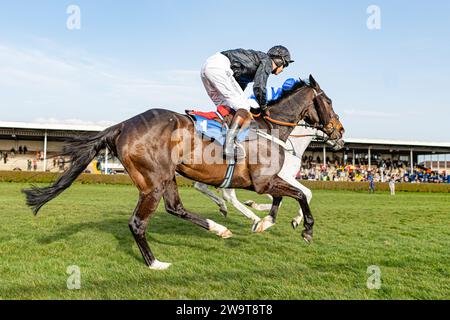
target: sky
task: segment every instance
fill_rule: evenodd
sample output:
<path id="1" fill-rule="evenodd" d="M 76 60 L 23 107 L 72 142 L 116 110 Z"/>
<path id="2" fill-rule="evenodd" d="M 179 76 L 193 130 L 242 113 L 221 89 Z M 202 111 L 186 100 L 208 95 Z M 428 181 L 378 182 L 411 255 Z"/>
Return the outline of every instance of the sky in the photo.
<path id="1" fill-rule="evenodd" d="M 107 125 L 119 122 L 151 108 L 160 107 L 182 112 L 186 109 L 213 110 L 214 106 L 205 92 L 200 77 L 201 66 L 210 55 L 227 49 L 244 48 L 266 51 L 274 45 L 281 44 L 289 48 L 295 61 L 280 76 L 270 76 L 268 86 L 280 86 L 286 78 L 305 78 L 312 74 L 333 102 L 334 111 L 340 115 L 347 137 L 450 142 L 450 1 L 387 1 L 383 0 L 317 1 L 256 1 L 212 0 L 173 1 L 39 0 L 0 1 L 0 121 L 93 124 Z M 80 9 L 80 29 L 67 28 L 67 23 L 74 16 L 67 9 L 74 4 Z M 367 22 L 373 22 L 373 11 L 367 12 L 372 5 L 379 7 L 379 29 L 369 28 Z"/>

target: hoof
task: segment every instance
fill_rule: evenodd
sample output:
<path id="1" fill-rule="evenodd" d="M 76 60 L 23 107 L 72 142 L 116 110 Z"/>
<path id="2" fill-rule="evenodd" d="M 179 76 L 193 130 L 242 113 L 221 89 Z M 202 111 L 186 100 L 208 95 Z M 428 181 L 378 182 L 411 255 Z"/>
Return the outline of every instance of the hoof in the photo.
<path id="1" fill-rule="evenodd" d="M 293 219 L 291 223 L 292 226 L 294 230 L 298 228 L 300 224 L 296 219 Z"/>
<path id="2" fill-rule="evenodd" d="M 211 220 L 207 219 L 207 220 L 209 227 L 209 231 L 213 232 L 218 236 L 225 239 L 228 238 L 230 238 L 232 235 L 231 231 L 225 227 Z"/>
<path id="3" fill-rule="evenodd" d="M 248 200 L 244 202 L 245 205 L 249 207 L 252 207 L 255 202 L 256 201 L 250 200 Z"/>
<path id="4" fill-rule="evenodd" d="M 292 222 L 291 223 L 292 227 L 295 229 L 297 229 L 301 224 L 303 220 L 303 216 L 302 212 L 299 212 L 299 215 L 293 218 Z"/>
<path id="5" fill-rule="evenodd" d="M 223 217 L 227 218 L 227 216 L 228 212 L 226 208 L 222 208 L 220 209 L 220 213 L 221 213 Z"/>
<path id="6" fill-rule="evenodd" d="M 313 239 L 313 236 L 305 231 L 302 232 L 303 239 L 304 239 L 306 243 L 311 244 Z"/>
<path id="7" fill-rule="evenodd" d="M 171 265 L 171 263 L 169 263 L 161 262 L 155 259 L 155 260 L 149 268 L 153 270 L 164 270 L 168 269 Z"/>
<path id="8" fill-rule="evenodd" d="M 252 230 L 255 233 L 261 233 L 273 226 L 276 223 L 272 220 L 274 219 L 270 216 L 268 216 L 253 225 Z"/>
<path id="9" fill-rule="evenodd" d="M 219 234 L 220 237 L 224 239 L 231 238 L 233 236 L 232 232 L 228 229 Z"/>

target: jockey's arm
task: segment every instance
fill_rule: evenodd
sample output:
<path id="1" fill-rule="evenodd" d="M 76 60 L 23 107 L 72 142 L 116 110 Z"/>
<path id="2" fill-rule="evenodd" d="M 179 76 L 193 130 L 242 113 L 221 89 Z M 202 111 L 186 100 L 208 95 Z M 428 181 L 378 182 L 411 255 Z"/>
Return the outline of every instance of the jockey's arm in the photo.
<path id="1" fill-rule="evenodd" d="M 254 94 L 259 105 L 262 106 L 267 104 L 266 97 L 267 92 L 266 91 L 267 82 L 268 78 L 272 71 L 272 64 L 270 60 L 268 61 L 263 60 L 257 70 L 255 75 L 253 88 Z"/>

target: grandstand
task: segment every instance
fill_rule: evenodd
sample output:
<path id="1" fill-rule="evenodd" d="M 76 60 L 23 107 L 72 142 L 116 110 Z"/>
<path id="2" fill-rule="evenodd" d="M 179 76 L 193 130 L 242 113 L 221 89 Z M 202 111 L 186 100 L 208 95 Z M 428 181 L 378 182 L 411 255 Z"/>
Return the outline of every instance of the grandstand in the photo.
<path id="1" fill-rule="evenodd" d="M 450 143 L 364 139 L 346 138 L 346 144 L 344 149 L 334 152 L 321 142 L 313 141 L 303 156 L 303 166 L 309 169 L 323 167 L 332 168 L 349 165 L 369 171 L 381 166 L 388 166 L 401 167 L 406 171 L 412 174 L 418 167 L 425 168 L 447 177 L 448 160 L 450 159 Z M 106 129 L 101 126 L 89 125 L 47 124 L 12 122 L 0 122 L 0 151 L 1 155 L 0 170 L 41 171 L 50 171 L 55 172 L 64 170 L 66 164 L 65 160 L 56 156 L 63 146 L 63 140 L 69 137 L 91 135 Z M 107 150 L 87 168 L 90 173 L 114 173 L 123 172 L 123 168 L 117 160 L 105 157 Z"/>
<path id="2" fill-rule="evenodd" d="M 66 166 L 66 159 L 57 156 L 64 144 L 64 140 L 71 137 L 91 135 L 103 130 L 103 127 L 91 125 L 42 124 L 34 123 L 6 122 L 0 122 L 0 170 L 7 171 L 13 170 L 24 171 L 41 171 L 54 172 L 63 171 Z M 87 170 L 92 173 L 100 173 L 95 162 L 89 166 Z M 110 172 L 107 167 L 105 172 Z"/>

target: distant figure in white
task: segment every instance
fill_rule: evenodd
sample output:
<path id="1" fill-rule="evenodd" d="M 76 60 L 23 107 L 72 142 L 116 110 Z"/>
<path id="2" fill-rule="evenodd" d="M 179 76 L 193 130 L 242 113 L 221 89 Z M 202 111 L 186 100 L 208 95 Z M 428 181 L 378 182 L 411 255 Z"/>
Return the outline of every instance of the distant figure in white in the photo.
<path id="1" fill-rule="evenodd" d="M 194 186 L 195 188 L 206 195 L 219 206 L 221 213 L 226 217 L 228 210 L 224 200 L 230 203 L 240 212 L 245 216 L 253 221 L 252 232 L 263 232 L 275 224 L 271 216 L 268 216 L 262 219 L 238 200 L 234 189 L 221 189 L 223 199 L 210 190 L 206 184 L 196 182 Z M 306 149 L 309 145 L 314 137 L 324 137 L 323 133 L 313 128 L 309 127 L 306 123 L 302 122 L 292 132 L 287 142 L 287 145 L 292 147 L 289 151 L 299 158 L 300 163 L 303 155 Z M 249 200 L 244 203 L 259 211 L 271 210 L 271 204 L 258 204 L 251 200 Z M 303 214 L 300 208 L 298 215 L 293 219 L 292 224 L 294 228 L 297 228 L 301 223 L 303 219 Z M 311 190 L 302 185 L 302 190 L 307 198 L 308 204 L 311 202 L 312 196 Z M 267 196 L 272 200 L 272 196 L 268 195 Z"/>
<path id="2" fill-rule="evenodd" d="M 396 176 L 392 175 L 389 180 L 389 184 L 390 192 L 391 196 L 395 196 L 395 177 Z"/>

